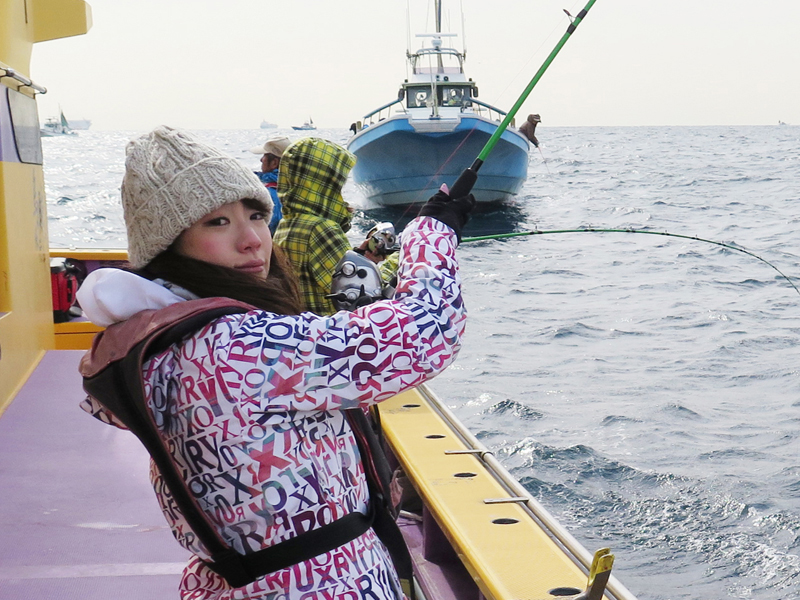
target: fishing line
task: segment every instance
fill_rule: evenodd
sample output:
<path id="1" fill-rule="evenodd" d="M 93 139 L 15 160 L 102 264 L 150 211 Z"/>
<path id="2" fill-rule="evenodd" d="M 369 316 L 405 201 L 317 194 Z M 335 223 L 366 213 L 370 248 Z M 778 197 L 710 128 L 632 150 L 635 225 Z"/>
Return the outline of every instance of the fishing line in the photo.
<path id="1" fill-rule="evenodd" d="M 542 160 L 545 165 L 549 175 L 552 176 L 552 173 L 551 173 L 548 165 L 542 150 L 540 146 L 537 146 L 537 150 L 538 149 L 541 156 Z"/>
<path id="2" fill-rule="evenodd" d="M 800 296 L 800 289 L 792 282 L 790 278 L 774 265 L 765 259 L 746 249 L 726 243 L 693 236 L 665 232 L 631 229 L 577 228 L 579 229 L 549 230 L 535 230 L 523 232 L 515 232 L 462 238 L 461 243 L 482 241 L 527 236 L 572 233 L 629 233 L 655 235 L 698 241 L 716 245 L 731 250 L 743 253 L 757 259 L 772 268 L 784 278 Z"/>

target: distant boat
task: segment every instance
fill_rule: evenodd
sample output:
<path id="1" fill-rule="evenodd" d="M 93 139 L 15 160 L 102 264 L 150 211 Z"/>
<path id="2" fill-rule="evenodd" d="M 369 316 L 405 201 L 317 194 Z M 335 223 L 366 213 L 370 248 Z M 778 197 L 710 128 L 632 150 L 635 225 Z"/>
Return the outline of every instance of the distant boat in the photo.
<path id="1" fill-rule="evenodd" d="M 88 130 L 92 124 L 91 120 L 85 119 L 76 119 L 78 120 L 69 119 L 68 121 L 69 127 L 73 130 Z"/>
<path id="2" fill-rule="evenodd" d="M 293 126 L 291 127 L 295 130 L 315 130 L 317 129 L 313 122 L 313 118 L 312 120 L 310 117 L 308 121 L 304 122 L 302 126 Z"/>
<path id="3" fill-rule="evenodd" d="M 48 118 L 40 130 L 42 137 L 49 137 L 65 135 L 77 135 L 71 128 L 68 121 L 64 115 L 63 110 L 60 113 L 60 118 L 52 117 Z"/>
<path id="4" fill-rule="evenodd" d="M 786 125 L 788 124 L 784 122 L 779 120 L 778 123 L 780 125 Z"/>
<path id="5" fill-rule="evenodd" d="M 278 128 L 277 124 L 272 123 L 265 120 L 263 120 L 260 125 L 261 130 L 262 129 L 269 129 Z"/>
<path id="6" fill-rule="evenodd" d="M 394 100 L 369 113 L 350 127 L 354 134 L 346 146 L 358 159 L 352 172 L 353 179 L 370 200 L 380 205 L 408 205 L 424 202 L 443 183 L 450 185 L 470 165 L 497 129 L 505 112 L 478 100 L 478 86 L 463 72 L 464 54 L 447 41 L 457 34 L 441 32 L 441 1 L 435 3 L 436 16 L 434 33 L 418 34 L 418 38 L 428 38 L 431 44 L 412 52 L 407 50 L 410 72 Z M 486 161 L 472 190 L 477 201 L 483 203 L 506 200 L 518 193 L 527 177 L 530 144 L 526 136 L 514 128 L 508 128 L 502 134 L 492 154 Z"/>

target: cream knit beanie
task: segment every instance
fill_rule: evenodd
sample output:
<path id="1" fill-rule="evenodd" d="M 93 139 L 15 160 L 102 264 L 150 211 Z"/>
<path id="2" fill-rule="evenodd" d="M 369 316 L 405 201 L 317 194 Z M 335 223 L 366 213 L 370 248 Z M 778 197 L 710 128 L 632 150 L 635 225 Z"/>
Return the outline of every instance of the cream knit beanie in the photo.
<path id="1" fill-rule="evenodd" d="M 166 126 L 160 126 L 149 133 L 128 143 L 126 150 L 126 169 L 121 190 L 124 218 L 127 228 L 129 261 L 134 268 L 142 268 L 156 256 L 169 247 L 181 233 L 207 214 L 231 202 L 246 199 L 256 200 L 263 205 L 268 223 L 273 209 L 273 202 L 267 189 L 254 173 L 234 159 L 196 139 L 186 132 Z"/>

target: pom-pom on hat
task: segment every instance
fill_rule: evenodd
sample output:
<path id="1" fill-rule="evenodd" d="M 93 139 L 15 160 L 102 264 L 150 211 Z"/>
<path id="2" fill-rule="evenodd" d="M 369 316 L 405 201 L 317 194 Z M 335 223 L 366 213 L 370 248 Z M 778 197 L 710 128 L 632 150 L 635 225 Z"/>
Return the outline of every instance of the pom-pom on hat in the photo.
<path id="1" fill-rule="evenodd" d="M 229 203 L 245 199 L 252 199 L 262 205 L 268 222 L 273 209 L 273 202 L 267 189 L 253 173 L 235 159 L 196 139 L 187 132 L 166 126 L 159 126 L 151 132 L 128 143 L 126 150 L 126 169 L 121 188 L 122 203 L 127 231 L 129 261 L 134 268 L 141 268 L 170 246 L 181 233 L 207 214 Z"/>

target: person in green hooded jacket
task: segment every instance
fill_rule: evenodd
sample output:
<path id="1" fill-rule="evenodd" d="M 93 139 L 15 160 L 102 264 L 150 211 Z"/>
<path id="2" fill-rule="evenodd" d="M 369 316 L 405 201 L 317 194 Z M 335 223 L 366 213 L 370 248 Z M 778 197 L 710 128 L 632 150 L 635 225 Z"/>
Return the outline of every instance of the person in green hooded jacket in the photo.
<path id="1" fill-rule="evenodd" d="M 349 173 L 356 161 L 356 157 L 343 148 L 329 141 L 317 138 L 303 138 L 294 143 L 284 151 L 279 174 L 277 191 L 283 207 L 283 217 L 275 232 L 274 241 L 287 255 L 299 279 L 306 310 L 321 315 L 333 314 L 336 310 L 331 300 L 324 297 L 331 293 L 332 277 L 337 263 L 352 246 L 345 234 L 350 229 L 352 210 L 345 201 L 341 192 Z"/>

